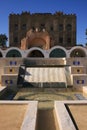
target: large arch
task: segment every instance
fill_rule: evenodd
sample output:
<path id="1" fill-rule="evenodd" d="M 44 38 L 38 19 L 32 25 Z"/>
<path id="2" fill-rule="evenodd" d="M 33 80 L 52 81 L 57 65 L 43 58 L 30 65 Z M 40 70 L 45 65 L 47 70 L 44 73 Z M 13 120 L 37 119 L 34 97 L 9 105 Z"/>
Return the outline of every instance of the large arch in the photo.
<path id="1" fill-rule="evenodd" d="M 43 57 L 44 59 L 45 55 L 42 49 L 41 49 L 37 47 L 34 47 L 30 49 L 29 50 L 27 54 L 27 57 L 37 57 L 35 58 Z"/>
<path id="2" fill-rule="evenodd" d="M 25 38 L 21 40 L 21 48 L 22 50 L 29 49 L 33 47 L 38 47 L 44 49 L 44 50 L 48 50 L 50 47 L 50 37 L 48 32 L 46 31 L 39 31 L 36 27 L 36 29 L 34 32 L 32 29 L 28 31 Z"/>
<path id="3" fill-rule="evenodd" d="M 74 46 L 76 47 L 72 47 L 70 51 L 69 57 L 86 57 L 86 49 L 84 47 L 78 46 Z"/>
<path id="4" fill-rule="evenodd" d="M 67 57 L 67 53 L 66 49 L 60 46 L 56 46 L 52 48 L 51 49 L 49 53 L 49 57 L 58 58 L 62 58 Z"/>
<path id="5" fill-rule="evenodd" d="M 28 45 L 28 49 L 30 49 L 32 47 L 39 47 L 43 49 L 47 48 L 46 47 L 46 41 L 44 39 L 40 38 L 34 38 Z"/>
<path id="6" fill-rule="evenodd" d="M 6 53 L 6 56 L 4 57 L 22 57 L 22 53 L 21 53 L 20 49 L 19 49 L 15 47 L 12 47 L 8 49 Z"/>

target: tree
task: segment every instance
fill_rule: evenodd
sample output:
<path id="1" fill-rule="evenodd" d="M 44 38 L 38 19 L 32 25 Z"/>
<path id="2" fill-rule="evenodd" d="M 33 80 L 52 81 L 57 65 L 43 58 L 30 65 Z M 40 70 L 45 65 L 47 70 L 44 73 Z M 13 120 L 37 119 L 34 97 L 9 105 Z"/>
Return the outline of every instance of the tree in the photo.
<path id="1" fill-rule="evenodd" d="M 85 32 L 86 38 L 87 41 L 87 28 Z M 87 42 L 85 45 L 87 46 Z"/>
<path id="2" fill-rule="evenodd" d="M 83 48 L 83 44 L 79 44 L 76 46 L 82 46 Z"/>
<path id="3" fill-rule="evenodd" d="M 8 39 L 6 35 L 4 34 L 0 34 L 0 46 L 5 47 L 6 45 L 6 43 Z"/>
<path id="4" fill-rule="evenodd" d="M 85 32 L 85 33 L 87 37 L 87 28 Z"/>

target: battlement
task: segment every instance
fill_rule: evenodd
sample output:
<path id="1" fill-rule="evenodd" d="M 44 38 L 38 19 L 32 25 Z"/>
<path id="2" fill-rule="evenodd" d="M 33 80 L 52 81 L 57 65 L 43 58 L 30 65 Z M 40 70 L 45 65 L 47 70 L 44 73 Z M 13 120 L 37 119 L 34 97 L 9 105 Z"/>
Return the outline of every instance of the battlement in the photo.
<path id="1" fill-rule="evenodd" d="M 58 11 L 57 11 L 54 13 L 45 12 L 47 13 L 31 13 L 26 11 L 22 11 L 22 13 L 21 14 L 17 13 L 17 14 L 12 12 L 9 16 L 19 16 L 24 15 L 37 16 L 43 16 L 41 15 L 46 16 L 46 15 L 51 16 L 56 16 L 54 15 L 61 16 L 65 15 L 69 16 L 71 15 L 72 16 L 76 16 L 76 14 L 64 14 L 64 12 Z"/>

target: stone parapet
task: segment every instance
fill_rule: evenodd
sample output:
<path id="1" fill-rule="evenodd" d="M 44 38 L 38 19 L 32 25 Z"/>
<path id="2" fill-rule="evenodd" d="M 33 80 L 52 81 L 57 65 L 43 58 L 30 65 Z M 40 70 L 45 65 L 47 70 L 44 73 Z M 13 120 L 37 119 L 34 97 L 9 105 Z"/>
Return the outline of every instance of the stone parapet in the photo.
<path id="1" fill-rule="evenodd" d="M 57 121 L 59 124 L 59 126 L 60 130 L 76 130 L 76 129 L 72 121 L 72 120 L 69 115 L 68 110 L 67 112 L 65 105 L 61 102 L 57 102 L 56 100 L 55 105 L 55 109 Z M 62 109 L 61 110 L 61 108 L 62 108 Z"/>

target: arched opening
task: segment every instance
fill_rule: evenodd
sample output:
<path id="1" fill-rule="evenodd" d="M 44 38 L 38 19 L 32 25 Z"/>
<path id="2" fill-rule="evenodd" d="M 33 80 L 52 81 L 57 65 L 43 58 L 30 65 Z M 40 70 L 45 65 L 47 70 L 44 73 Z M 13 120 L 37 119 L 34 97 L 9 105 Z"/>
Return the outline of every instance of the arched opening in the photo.
<path id="1" fill-rule="evenodd" d="M 65 51 L 59 48 L 55 48 L 57 49 L 52 50 L 50 54 L 50 57 L 57 58 L 62 58 L 66 57 L 66 55 Z"/>
<path id="2" fill-rule="evenodd" d="M 0 57 L 3 57 L 2 53 L 0 51 Z"/>
<path id="3" fill-rule="evenodd" d="M 37 50 L 35 50 L 31 51 L 28 55 L 28 57 L 44 57 L 44 56 L 41 51 Z"/>
<path id="4" fill-rule="evenodd" d="M 28 49 L 30 49 L 32 47 L 38 47 L 42 49 L 46 49 L 46 44 L 45 40 L 44 40 L 40 38 L 34 38 L 28 45 Z"/>
<path id="5" fill-rule="evenodd" d="M 13 50 L 8 51 L 6 55 L 6 57 L 22 57 L 21 53 L 17 50 L 15 49 L 11 49 Z"/>
<path id="6" fill-rule="evenodd" d="M 84 51 L 80 49 L 75 49 L 71 52 L 70 57 L 86 57 L 85 51 Z"/>

